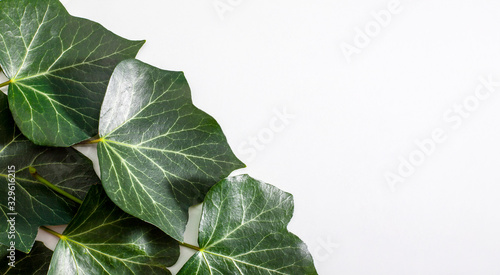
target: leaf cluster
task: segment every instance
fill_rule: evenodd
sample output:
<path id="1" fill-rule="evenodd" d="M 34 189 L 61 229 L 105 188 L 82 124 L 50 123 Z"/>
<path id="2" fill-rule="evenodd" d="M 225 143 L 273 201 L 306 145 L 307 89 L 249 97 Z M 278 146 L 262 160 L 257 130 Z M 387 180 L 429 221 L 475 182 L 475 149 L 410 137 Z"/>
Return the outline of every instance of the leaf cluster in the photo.
<path id="1" fill-rule="evenodd" d="M 7 95 L 0 93 L 0 207 L 4 222 L 0 222 L 1 265 L 0 272 L 7 274 L 171 274 L 167 268 L 178 261 L 181 245 L 197 251 L 178 274 L 316 274 L 312 258 L 303 242 L 286 229 L 293 214 L 293 197 L 273 186 L 244 175 L 228 177 L 230 173 L 245 166 L 233 153 L 220 126 L 215 119 L 195 106 L 192 101 L 190 88 L 183 73 L 163 70 L 133 59 L 145 41 L 132 41 L 122 38 L 95 22 L 71 16 L 58 0 L 0 0 L 0 66 L 8 81 L 0 85 L 7 88 Z M 188 207 L 204 202 L 197 245 L 183 243 L 183 237 L 188 218 Z M 96 144 L 101 178 L 96 175 L 91 161 L 71 146 L 83 143 Z M 53 252 L 34 240 L 39 227 L 61 239 Z M 45 226 L 69 224 L 61 234 Z"/>

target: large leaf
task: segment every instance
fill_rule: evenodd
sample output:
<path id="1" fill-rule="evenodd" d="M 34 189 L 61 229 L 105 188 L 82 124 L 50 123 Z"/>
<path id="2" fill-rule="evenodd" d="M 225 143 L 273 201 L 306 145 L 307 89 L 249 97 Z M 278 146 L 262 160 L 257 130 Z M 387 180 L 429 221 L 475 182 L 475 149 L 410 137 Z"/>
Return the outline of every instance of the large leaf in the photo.
<path id="1" fill-rule="evenodd" d="M 48 273 L 49 265 L 53 252 L 40 242 L 36 242 L 33 247 L 33 248 L 29 254 L 14 250 L 11 247 L 0 245 L 0 258 L 1 256 L 0 265 L 0 274 L 21 274 L 44 275 Z"/>
<path id="2" fill-rule="evenodd" d="M 24 137 L 16 127 L 8 109 L 7 97 L 0 91 L 0 195 L 0 210 L 2 222 L 0 222 L 0 243 L 7 245 L 12 240 L 16 241 L 16 248 L 27 253 L 33 245 L 39 225 L 55 225 L 68 223 L 76 212 L 78 204 L 59 195 L 33 178 L 29 171 L 30 166 L 37 169 L 38 173 L 50 182 L 76 197 L 83 199 L 91 184 L 99 183 L 99 179 L 95 173 L 91 161 L 72 148 L 53 148 L 37 146 Z M 15 239 L 9 239 L 10 234 L 10 224 L 5 221 L 9 219 L 15 219 Z M 15 177 L 15 186 L 10 182 Z"/>
<path id="3" fill-rule="evenodd" d="M 130 41 L 117 36 L 98 24 L 88 20 L 74 17 L 69 14 L 58 0 L 1 0 L 0 5 L 0 65 L 11 82 L 8 89 L 10 108 L 17 124 L 23 133 L 37 145 L 68 146 L 97 135 L 99 111 L 107 84 L 114 68 L 121 60 L 134 57 L 145 41 Z"/>
<path id="4" fill-rule="evenodd" d="M 98 153 L 102 179 L 105 190 L 112 200 L 125 211 L 157 226 L 177 240 L 182 240 L 184 230 L 188 217 L 188 207 L 202 201 L 210 187 L 236 169 L 244 166 L 233 154 L 220 127 L 214 119 L 193 105 L 188 84 L 182 72 L 163 71 L 136 60 L 127 60 L 119 64 L 113 74 L 103 103 L 99 129 L 101 137 L 98 147 Z"/>
<path id="5" fill-rule="evenodd" d="M 275 187 L 251 178 L 247 174 L 223 180 L 211 189 L 204 202 L 202 217 L 199 230 L 199 242 L 201 249 L 186 264 L 178 274 L 295 274 L 317 274 L 312 259 L 305 244 L 297 237 L 287 231 L 286 227 L 293 215 L 293 199 L 291 195 L 282 191 Z"/>
<path id="6" fill-rule="evenodd" d="M 50 266 L 49 274 L 166 274 L 170 274 L 166 267 L 174 264 L 179 256 L 179 246 L 177 242 L 155 227 L 127 214 L 114 205 L 105 193 L 101 185 L 92 187 L 77 214 L 63 233 L 59 242 L 56 247 Z"/>

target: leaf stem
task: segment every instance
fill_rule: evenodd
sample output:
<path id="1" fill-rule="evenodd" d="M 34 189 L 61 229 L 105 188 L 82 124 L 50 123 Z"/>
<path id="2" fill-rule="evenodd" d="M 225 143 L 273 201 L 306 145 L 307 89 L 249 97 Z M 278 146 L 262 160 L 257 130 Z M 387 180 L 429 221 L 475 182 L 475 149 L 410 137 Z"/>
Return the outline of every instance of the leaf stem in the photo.
<path id="1" fill-rule="evenodd" d="M 182 242 L 178 241 L 179 245 L 192 249 L 198 251 L 202 251 L 202 249 L 196 246 Z"/>
<path id="2" fill-rule="evenodd" d="M 38 174 L 37 170 L 33 167 L 29 167 L 29 171 L 32 176 L 37 180 L 42 183 L 56 192 L 73 201 L 81 205 L 83 201 L 70 194 L 57 186 L 51 183 Z"/>
<path id="3" fill-rule="evenodd" d="M 6 82 L 0 84 L 0 88 L 1 88 L 8 85 L 13 81 L 10 80 Z"/>
<path id="4" fill-rule="evenodd" d="M 99 139 L 90 139 L 79 143 L 76 145 L 82 145 L 93 144 L 98 143 L 102 141 L 102 138 L 97 138 Z"/>
<path id="5" fill-rule="evenodd" d="M 44 226 L 40 226 L 40 230 L 41 229 L 61 239 L 64 239 L 65 238 L 64 235 L 61 234 L 55 231 Z"/>

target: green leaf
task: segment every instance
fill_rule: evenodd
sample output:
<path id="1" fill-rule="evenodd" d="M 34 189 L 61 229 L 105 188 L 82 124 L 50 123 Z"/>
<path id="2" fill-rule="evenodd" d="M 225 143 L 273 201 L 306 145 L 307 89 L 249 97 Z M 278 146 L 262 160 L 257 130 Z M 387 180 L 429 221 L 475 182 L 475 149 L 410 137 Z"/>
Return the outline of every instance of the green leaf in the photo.
<path id="1" fill-rule="evenodd" d="M 1 256 L 0 265 L 0 274 L 24 274 L 43 275 L 47 274 L 49 268 L 49 264 L 53 253 L 53 251 L 47 248 L 44 244 L 40 242 L 36 242 L 33 247 L 33 248 L 29 254 L 14 250 L 6 250 L 11 248 L 7 246 L 0 245 L 0 251 L 1 249 L 0 258 Z M 11 261 L 9 257 L 14 257 L 14 262 Z M 13 264 L 14 266 L 9 265 L 9 263 Z"/>
<path id="2" fill-rule="evenodd" d="M 212 117 L 195 107 L 192 102 L 189 86 L 182 72 L 164 71 L 135 60 L 127 60 L 119 64 L 112 75 L 102 108 L 99 130 L 101 137 L 98 147 L 98 153 L 102 179 L 105 190 L 112 200 L 125 211 L 155 225 L 177 240 L 182 240 L 190 206 L 202 201 L 209 188 L 236 169 L 245 167 L 233 154 L 220 127 Z"/>
<path id="3" fill-rule="evenodd" d="M 212 188 L 205 199 L 199 231 L 199 243 L 201 248 L 185 265 L 178 274 L 302 274 L 317 274 L 311 257 L 306 246 L 298 237 L 287 231 L 287 226 L 293 214 L 293 196 L 274 187 L 245 175 L 225 179 Z"/>
<path id="4" fill-rule="evenodd" d="M 129 215 L 121 210 L 108 198 L 101 185 L 96 185 L 91 188 L 76 216 L 70 223 L 62 235 L 60 240 L 56 247 L 48 274 L 170 274 L 166 267 L 174 264 L 179 256 L 179 246 L 177 242 L 155 227 Z"/>
<path id="5" fill-rule="evenodd" d="M 1 0 L 0 5 L 0 64 L 10 81 L 8 91 L 10 108 L 17 124 L 25 136 L 38 145 L 55 146 L 69 146 L 97 135 L 99 111 L 109 79 L 115 66 L 122 60 L 134 57 L 145 41 L 130 41 L 117 36 L 95 22 L 71 16 L 58 0 Z"/>
<path id="6" fill-rule="evenodd" d="M 39 174 L 49 181 L 77 198 L 83 198 L 91 185 L 99 182 L 90 160 L 72 148 L 53 148 L 37 146 L 32 143 L 22 135 L 15 125 L 8 108 L 7 97 L 0 91 L 0 210 L 2 222 L 0 222 L 0 243 L 8 245 L 13 239 L 16 243 L 16 249 L 25 252 L 29 252 L 35 240 L 39 225 L 58 225 L 68 223 L 76 212 L 78 204 L 56 193 L 33 178 L 29 171 L 30 166 L 36 168 Z M 5 221 L 9 219 L 14 219 L 15 234 L 11 232 L 10 224 Z M 10 182 L 15 175 L 15 185 Z"/>

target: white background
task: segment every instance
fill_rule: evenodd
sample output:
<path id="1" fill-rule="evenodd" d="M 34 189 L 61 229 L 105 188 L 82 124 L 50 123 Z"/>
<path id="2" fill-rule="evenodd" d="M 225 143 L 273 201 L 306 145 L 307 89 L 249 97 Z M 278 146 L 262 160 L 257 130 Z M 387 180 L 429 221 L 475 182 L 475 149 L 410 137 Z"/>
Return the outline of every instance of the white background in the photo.
<path id="1" fill-rule="evenodd" d="M 195 104 L 218 119 L 236 155 L 249 166 L 243 171 L 295 195 L 295 216 L 288 228 L 304 240 L 315 258 L 319 274 L 500 274 L 500 93 L 500 86 L 486 99 L 479 100 L 473 95 L 483 77 L 500 81 L 500 2 L 491 0 L 400 1 L 400 7 L 378 31 L 372 14 L 388 9 L 391 0 L 252 0 L 181 0 L 68 0 L 63 2 L 72 14 L 99 22 L 112 31 L 129 39 L 146 39 L 147 43 L 137 56 L 140 60 L 164 69 L 184 71 L 190 83 Z M 446 138 L 427 154 L 411 176 L 405 175 L 404 181 L 391 185 L 385 178 L 390 171 L 398 176 L 398 165 L 411 156 L 423 157 L 414 141 L 428 139 L 436 129 L 442 129 Z M 293 115 L 286 127 L 272 130 L 269 125 L 279 118 L 275 113 L 284 111 Z M 372 31 L 369 43 L 355 45 L 356 29 L 364 30 L 368 26 Z M 458 127 L 458 116 L 452 109 L 465 103 L 469 108 Z M 341 48 L 347 44 L 358 48 L 349 61 Z M 219 14 L 213 3 L 230 5 L 232 10 Z M 251 137 L 261 144 L 257 148 L 249 144 Z M 188 233 L 188 240 L 196 239 L 194 233 Z M 444 115 L 456 121 L 445 121 Z M 196 232 L 195 221 L 190 230 Z M 181 262 L 171 270 L 180 269 Z M 183 254 L 183 262 L 189 255 Z"/>

